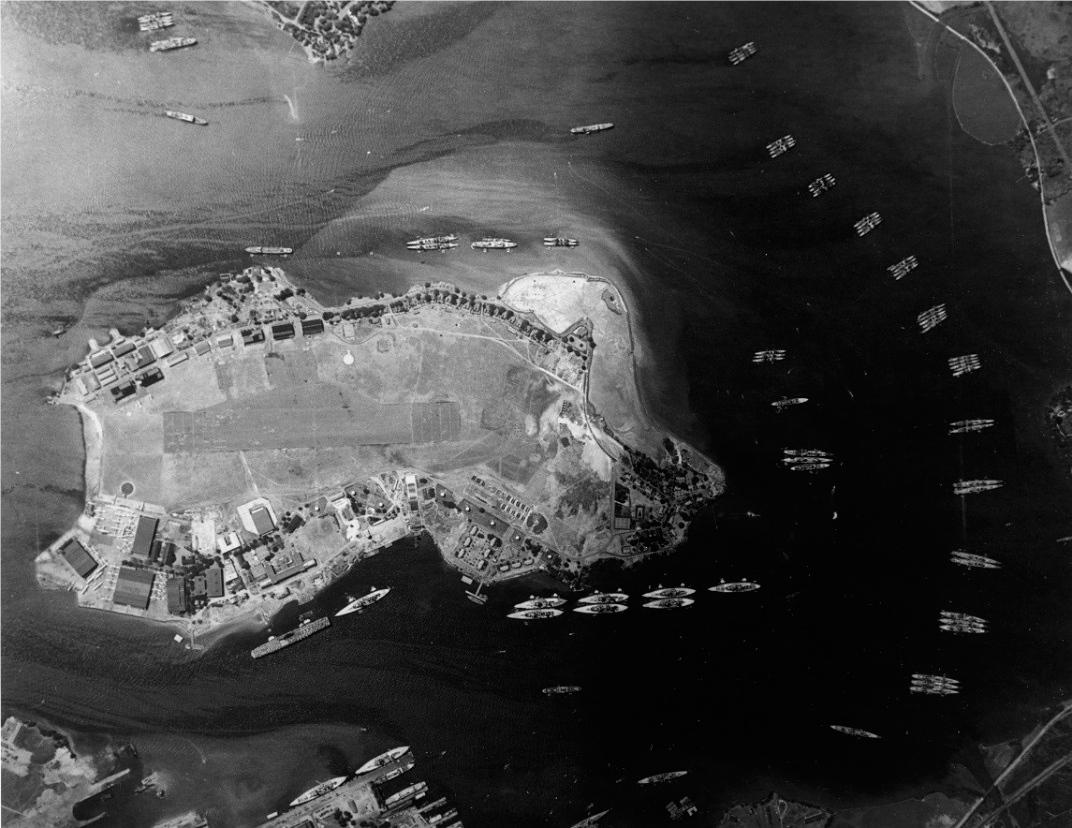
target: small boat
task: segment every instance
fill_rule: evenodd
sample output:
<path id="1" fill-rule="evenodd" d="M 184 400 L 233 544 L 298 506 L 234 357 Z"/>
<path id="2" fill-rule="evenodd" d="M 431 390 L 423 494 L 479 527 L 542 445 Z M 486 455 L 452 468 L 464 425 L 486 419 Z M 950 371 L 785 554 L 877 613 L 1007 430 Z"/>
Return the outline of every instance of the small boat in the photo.
<path id="1" fill-rule="evenodd" d="M 646 602 L 643 607 L 648 608 L 669 609 L 686 607 L 695 603 L 694 599 L 688 598 L 665 598 Z"/>
<path id="2" fill-rule="evenodd" d="M 369 760 L 360 767 L 354 774 L 359 776 L 375 770 L 399 759 L 411 750 L 409 746 L 400 746 L 391 749 Z"/>
<path id="3" fill-rule="evenodd" d="M 697 590 L 683 586 L 678 587 L 664 588 L 660 587 L 655 590 L 644 594 L 642 597 L 650 599 L 657 599 L 680 598 L 694 594 Z"/>
<path id="4" fill-rule="evenodd" d="M 168 110 L 164 112 L 167 117 L 187 123 L 203 126 L 208 125 L 208 121 L 189 114 L 175 111 Z"/>
<path id="5" fill-rule="evenodd" d="M 621 592 L 612 592 L 610 593 L 595 593 L 578 600 L 580 604 L 594 604 L 617 603 L 628 600 L 628 594 Z"/>
<path id="6" fill-rule="evenodd" d="M 661 773 L 639 779 L 636 783 L 643 785 L 660 783 L 685 776 L 689 771 L 676 771 Z"/>
<path id="7" fill-rule="evenodd" d="M 624 604 L 612 603 L 596 603 L 594 604 L 584 604 L 575 608 L 574 612 L 591 615 L 606 614 L 617 614 L 625 611 L 629 608 Z"/>
<path id="8" fill-rule="evenodd" d="M 561 607 L 567 600 L 556 595 L 548 598 L 538 598 L 533 595 L 528 600 L 515 604 L 515 609 L 520 610 L 541 609 Z"/>
<path id="9" fill-rule="evenodd" d="M 377 602 L 383 598 L 391 591 L 390 588 L 376 589 L 374 586 L 369 593 L 356 599 L 349 597 L 349 602 L 345 607 L 336 613 L 336 617 L 347 615 L 361 610 Z"/>
<path id="10" fill-rule="evenodd" d="M 608 122 L 607 123 L 603 123 L 588 125 L 584 125 L 571 128 L 570 133 L 576 135 L 588 135 L 598 132 L 612 129 L 615 124 Z"/>
<path id="11" fill-rule="evenodd" d="M 760 588 L 760 584 L 754 582 L 746 581 L 730 582 L 728 583 L 723 580 L 718 584 L 709 588 L 709 591 L 724 593 L 739 593 L 756 591 Z"/>
<path id="12" fill-rule="evenodd" d="M 425 237 L 411 240 L 407 242 L 407 245 L 415 245 L 438 244 L 457 242 L 459 238 L 457 234 L 449 234 L 433 237 Z"/>
<path id="13" fill-rule="evenodd" d="M 543 609 L 521 610 L 507 615 L 507 618 L 521 620 L 537 620 L 557 617 L 563 614 L 563 610 L 552 608 L 547 608 Z"/>
<path id="14" fill-rule="evenodd" d="M 289 247 L 259 246 L 252 246 L 245 248 L 245 252 L 255 255 L 288 255 L 293 253 L 293 248 Z"/>
<path id="15" fill-rule="evenodd" d="M 193 38 L 172 37 L 164 40 L 151 42 L 149 49 L 152 52 L 161 52 L 174 50 L 189 47 L 196 45 L 198 41 Z"/>
<path id="16" fill-rule="evenodd" d="M 836 731 L 844 734 L 851 735 L 861 738 L 877 739 L 881 737 L 874 733 L 861 729 L 837 725 L 830 725 L 831 728 Z"/>
<path id="17" fill-rule="evenodd" d="M 319 784 L 308 790 L 292 801 L 289 807 L 294 807 L 303 804 L 326 794 L 338 788 L 347 780 L 348 776 L 339 776 Z"/>
<path id="18" fill-rule="evenodd" d="M 582 689 L 580 686 L 557 686 L 553 687 L 545 688 L 541 691 L 546 695 L 566 695 L 578 692 Z"/>

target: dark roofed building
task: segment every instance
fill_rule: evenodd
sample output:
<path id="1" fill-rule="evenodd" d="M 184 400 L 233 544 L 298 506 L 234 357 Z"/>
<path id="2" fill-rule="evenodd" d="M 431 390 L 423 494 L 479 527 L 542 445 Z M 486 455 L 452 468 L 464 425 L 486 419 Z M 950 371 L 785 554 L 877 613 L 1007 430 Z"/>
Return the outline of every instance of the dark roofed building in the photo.
<path id="1" fill-rule="evenodd" d="M 185 614 L 187 610 L 187 591 L 185 578 L 181 577 L 170 577 L 167 582 L 167 591 L 168 611 L 170 614 L 177 615 Z"/>
<path id="2" fill-rule="evenodd" d="M 282 340 L 292 338 L 295 336 L 295 330 L 292 323 L 283 323 L 272 326 L 272 332 L 274 340 Z"/>
<path id="3" fill-rule="evenodd" d="M 264 506 L 258 506 L 250 510 L 250 516 L 258 534 L 262 536 L 271 532 L 275 529 L 275 525 L 269 512 Z"/>
<path id="4" fill-rule="evenodd" d="M 156 356 L 152 352 L 150 348 L 146 345 L 137 350 L 137 358 L 135 366 L 135 371 L 149 365 L 156 360 Z"/>
<path id="5" fill-rule="evenodd" d="M 141 609 L 146 609 L 149 603 L 154 575 L 152 571 L 135 569 L 128 567 L 121 567 L 113 597 L 114 603 Z"/>
<path id="6" fill-rule="evenodd" d="M 148 387 L 164 379 L 164 375 L 162 371 L 158 366 L 137 377 L 139 384 L 143 387 Z"/>
<path id="7" fill-rule="evenodd" d="M 156 532 L 158 523 L 157 519 L 142 515 L 139 518 L 134 540 L 131 550 L 133 556 L 148 560 Z"/>
<path id="8" fill-rule="evenodd" d="M 127 341 L 115 348 L 114 353 L 117 358 L 124 356 L 134 351 L 136 347 L 133 342 Z"/>
<path id="9" fill-rule="evenodd" d="M 219 564 L 214 564 L 205 571 L 205 575 L 207 580 L 207 597 L 210 599 L 223 597 L 224 593 L 223 578 L 223 571 Z"/>
<path id="10" fill-rule="evenodd" d="M 301 323 L 302 332 L 304 336 L 318 335 L 324 332 L 324 323 L 321 318 L 303 320 Z"/>
<path id="11" fill-rule="evenodd" d="M 92 368 L 98 368 L 114 360 L 113 355 L 107 351 L 100 351 L 90 356 L 90 364 Z"/>
<path id="12" fill-rule="evenodd" d="M 58 552 L 83 580 L 98 567 L 97 563 L 77 539 L 71 538 Z"/>
<path id="13" fill-rule="evenodd" d="M 192 597 L 196 599 L 205 596 L 207 592 L 207 578 L 203 573 L 195 576 L 191 579 L 192 587 Z"/>

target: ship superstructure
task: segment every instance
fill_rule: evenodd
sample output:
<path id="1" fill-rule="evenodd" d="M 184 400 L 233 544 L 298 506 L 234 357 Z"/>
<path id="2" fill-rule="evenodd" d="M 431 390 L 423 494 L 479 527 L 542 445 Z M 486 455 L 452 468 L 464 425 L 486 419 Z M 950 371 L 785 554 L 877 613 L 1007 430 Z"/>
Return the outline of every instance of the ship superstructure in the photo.
<path id="1" fill-rule="evenodd" d="M 149 50 L 152 52 L 164 52 L 189 47 L 196 45 L 198 41 L 194 38 L 174 37 L 163 40 L 150 43 Z"/>
<path id="2" fill-rule="evenodd" d="M 556 595 L 551 597 L 539 598 L 533 595 L 528 600 L 515 604 L 515 610 L 524 610 L 554 608 L 562 606 L 567 600 Z"/>
<path id="3" fill-rule="evenodd" d="M 266 643 L 254 648 L 251 652 L 252 657 L 256 659 L 279 651 L 330 627 L 330 620 L 324 616 L 313 620 L 306 619 L 295 629 L 278 637 L 271 636 Z"/>
<path id="4" fill-rule="evenodd" d="M 471 248 L 487 252 L 492 249 L 503 249 L 509 251 L 518 246 L 516 242 L 503 238 L 498 238 L 486 237 L 471 244 Z"/>
<path id="5" fill-rule="evenodd" d="M 728 58 L 731 65 L 737 65 L 755 54 L 757 50 L 756 43 L 751 41 L 731 50 L 728 54 Z"/>
<path id="6" fill-rule="evenodd" d="M 947 361 L 951 372 L 954 377 L 959 377 L 971 372 L 981 369 L 981 363 L 979 354 L 972 354 L 962 355 L 949 358 Z"/>
<path id="7" fill-rule="evenodd" d="M 595 124 L 578 126 L 571 128 L 570 132 L 575 135 L 587 135 L 612 129 L 615 124 L 608 122 Z"/>
<path id="8" fill-rule="evenodd" d="M 740 593 L 756 591 L 760 588 L 760 584 L 746 580 L 734 582 L 727 582 L 723 579 L 720 583 L 709 588 L 709 591 L 723 593 Z"/>
<path id="9" fill-rule="evenodd" d="M 542 609 L 520 610 L 507 615 L 507 618 L 519 620 L 540 620 L 554 618 L 562 615 L 564 611 L 554 608 L 546 608 Z"/>
<path id="10" fill-rule="evenodd" d="M 583 604 L 574 608 L 574 612 L 591 615 L 617 614 L 625 611 L 629 608 L 626 605 L 617 603 L 596 603 L 592 604 Z"/>
<path id="11" fill-rule="evenodd" d="M 854 224 L 854 228 L 858 236 L 863 236 L 875 229 L 882 221 L 881 215 L 877 212 L 873 212 L 868 214 Z"/>
<path id="12" fill-rule="evenodd" d="M 696 590 L 683 585 L 679 587 L 670 587 L 666 588 L 660 587 L 643 595 L 644 598 L 655 599 L 682 598 L 694 594 Z"/>
<path id="13" fill-rule="evenodd" d="M 156 31 L 174 26 L 174 18 L 172 12 L 158 12 L 140 16 L 137 19 L 139 26 L 139 30 L 143 32 Z"/>
<path id="14" fill-rule="evenodd" d="M 785 153 L 797 143 L 792 135 L 786 135 L 768 144 L 766 148 L 771 158 L 775 158 Z"/>
<path id="15" fill-rule="evenodd" d="M 1003 486 L 1003 481 L 992 479 L 973 479 L 956 481 L 953 485 L 954 495 L 963 495 L 979 493 L 994 490 Z"/>
<path id="16" fill-rule="evenodd" d="M 573 248 L 579 246 L 579 240 L 565 237 L 545 237 L 543 240 L 543 245 L 549 247 L 562 247 Z"/>
<path id="17" fill-rule="evenodd" d="M 757 351 L 753 354 L 752 363 L 770 363 L 783 361 L 787 352 L 783 349 L 768 349 Z"/>
<path id="18" fill-rule="evenodd" d="M 993 426 L 996 420 L 984 418 L 975 418 L 966 420 L 952 421 L 949 424 L 949 429 L 948 433 L 952 435 L 977 432 Z"/>
<path id="19" fill-rule="evenodd" d="M 987 569 L 999 569 L 1002 565 L 1000 561 L 981 555 L 972 553 L 968 553 L 962 550 L 952 550 L 951 557 L 952 562 L 965 567 Z"/>
<path id="20" fill-rule="evenodd" d="M 828 173 L 821 176 L 808 184 L 808 190 L 813 197 L 817 197 L 833 188 L 836 184 L 836 180 L 834 176 Z"/>
<path id="21" fill-rule="evenodd" d="M 933 330 L 936 326 L 947 319 L 946 305 L 942 303 L 929 308 L 917 315 L 917 321 L 923 333 Z"/>
<path id="22" fill-rule="evenodd" d="M 360 611 L 369 606 L 383 599 L 390 592 L 390 588 L 376 589 L 374 586 L 369 593 L 356 599 L 350 598 L 348 604 L 336 613 L 336 617 L 347 615 Z"/>
<path id="23" fill-rule="evenodd" d="M 887 267 L 888 272 L 892 275 L 895 280 L 900 280 L 919 265 L 915 255 L 911 255 L 892 265 Z"/>
<path id="24" fill-rule="evenodd" d="M 308 790 L 295 799 L 290 803 L 289 807 L 295 807 L 320 797 L 340 787 L 349 778 L 346 776 L 339 776 L 319 784 Z"/>

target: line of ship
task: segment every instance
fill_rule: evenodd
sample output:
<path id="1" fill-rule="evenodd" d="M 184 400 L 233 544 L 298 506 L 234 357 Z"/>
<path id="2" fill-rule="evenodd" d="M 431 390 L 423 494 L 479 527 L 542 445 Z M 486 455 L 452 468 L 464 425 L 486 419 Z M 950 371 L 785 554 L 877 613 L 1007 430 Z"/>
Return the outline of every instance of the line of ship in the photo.
<path id="1" fill-rule="evenodd" d="M 455 233 L 440 236 L 426 237 L 414 239 L 406 242 L 407 249 L 414 251 L 447 251 L 458 247 L 458 237 Z M 519 245 L 516 241 L 507 238 L 493 237 L 485 237 L 471 243 L 472 249 L 486 252 L 490 250 L 504 250 L 508 252 Z M 579 240 L 566 237 L 553 236 L 543 238 L 543 245 L 547 247 L 558 247 L 573 248 L 579 246 Z"/>
<path id="2" fill-rule="evenodd" d="M 288 807 L 293 808 L 309 802 L 335 790 L 350 779 L 362 776 L 377 770 L 393 762 L 399 761 L 410 752 L 410 746 L 399 746 L 391 749 L 366 762 L 352 774 L 335 777 L 318 784 L 295 798 Z M 403 762 L 399 767 L 405 769 L 398 772 L 396 776 L 409 770 L 415 765 L 411 757 L 407 762 Z"/>
<path id="3" fill-rule="evenodd" d="M 331 626 L 331 621 L 326 616 L 314 619 L 304 618 L 296 628 L 279 636 L 270 636 L 268 640 L 251 651 L 251 656 L 256 659 L 275 653 L 326 629 Z M 390 588 L 373 589 L 365 595 L 355 598 L 348 595 L 348 602 L 342 609 L 335 613 L 335 617 L 340 617 L 361 611 L 384 598 L 390 592 Z"/>
<path id="4" fill-rule="evenodd" d="M 567 599 L 555 595 L 550 597 L 533 597 L 514 606 L 514 611 L 508 614 L 508 618 L 520 620 L 541 620 L 562 616 Z M 578 599 L 574 612 L 589 615 L 618 614 L 626 611 L 629 594 L 620 592 L 600 592 Z M 698 591 L 683 585 L 679 587 L 661 588 L 645 593 L 642 597 L 647 600 L 641 605 L 645 608 L 658 609 L 673 609 L 686 607 L 696 603 L 692 596 Z M 754 592 L 760 588 L 759 583 L 747 581 L 723 582 L 708 588 L 711 592 L 730 593 Z"/>

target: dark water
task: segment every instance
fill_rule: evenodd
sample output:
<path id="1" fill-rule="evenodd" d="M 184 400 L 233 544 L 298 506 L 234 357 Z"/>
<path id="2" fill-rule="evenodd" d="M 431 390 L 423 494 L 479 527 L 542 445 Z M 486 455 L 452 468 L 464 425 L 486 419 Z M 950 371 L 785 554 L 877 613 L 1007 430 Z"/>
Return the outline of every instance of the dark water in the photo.
<path id="1" fill-rule="evenodd" d="M 169 769 L 176 782 L 170 804 L 136 802 L 112 823 L 138 826 L 181 806 L 210 806 L 223 824 L 249 824 L 327 772 L 402 741 L 417 749 L 419 775 L 454 801 L 468 825 L 571 824 L 592 804 L 614 807 L 615 824 L 659 825 L 667 796 L 646 794 L 630 780 L 667 769 L 693 771 L 679 786 L 709 812 L 774 788 L 836 805 L 872 801 L 938 786 L 951 761 L 976 742 L 1016 735 L 1071 689 L 1068 549 L 1070 489 L 1052 454 L 1043 414 L 1048 397 L 1071 377 L 1070 301 L 1052 270 L 1035 195 L 1004 147 L 984 147 L 960 131 L 949 104 L 950 46 L 921 61 L 909 30 L 915 11 L 895 5 L 533 4 L 397 9 L 369 29 L 356 65 L 343 75 L 314 68 L 248 10 L 207 3 L 191 11 L 204 42 L 177 63 L 128 68 L 140 58 L 104 17 L 87 49 L 42 45 L 5 19 L 5 81 L 4 156 L 3 683 L 5 710 L 41 715 L 77 730 L 134 738 L 147 767 Z M 78 419 L 39 402 L 89 337 L 112 325 L 134 331 L 221 272 L 243 266 L 232 250 L 283 236 L 301 248 L 289 267 L 319 296 L 397 289 L 450 266 L 451 277 L 484 290 L 541 265 L 537 250 L 481 271 L 456 261 L 425 270 L 396 258 L 396 238 L 442 226 L 539 237 L 545 227 L 572 227 L 585 242 L 573 264 L 614 276 L 633 298 L 652 360 L 644 372 L 652 411 L 724 464 L 731 489 L 673 557 L 597 577 L 635 593 L 655 584 L 753 577 L 765 585 L 755 596 L 707 596 L 686 613 L 563 619 L 547 626 L 506 624 L 503 612 L 539 584 L 497 588 L 483 610 L 463 599 L 457 578 L 428 543 L 401 545 L 366 562 L 316 601 L 326 611 L 369 584 L 393 586 L 392 600 L 274 660 L 250 662 L 246 651 L 264 635 L 237 635 L 195 660 L 171 646 L 167 632 L 73 609 L 69 596 L 36 591 L 30 561 L 82 508 Z M 149 120 L 148 86 L 165 101 L 203 107 L 218 127 L 190 136 Z M 841 461 L 833 472 L 801 481 L 776 465 L 783 445 L 831 448 Z M 956 674 L 966 692 L 941 702 L 905 693 L 907 672 Z M 966 641 L 937 633 L 935 618 L 946 607 L 990 618 L 993 633 Z M 1005 561 L 1001 574 L 953 570 L 947 552 L 961 546 Z M 958 504 L 949 486 L 958 477 L 1001 477 L 1006 488 Z M 944 435 L 947 420 L 993 416 L 999 427 L 960 441 Z M 562 138 L 564 126 L 612 119 L 616 130 L 583 142 Z M 946 357 L 978 351 L 984 370 L 954 381 Z M 922 337 L 914 315 L 941 300 L 951 319 Z M 27 125 L 55 121 L 45 160 L 34 151 Z M 825 171 L 839 179 L 833 193 L 813 201 L 802 185 Z M 859 743 L 831 733 L 828 723 L 865 727 L 886 738 Z M 748 358 L 759 347 L 787 348 L 785 364 L 755 368 Z M 731 70 L 724 52 L 752 38 L 761 54 Z M 799 145 L 773 162 L 762 146 L 791 131 Z M 884 268 L 913 253 L 920 269 L 894 283 Z M 549 702 L 540 687 L 581 683 L 584 694 Z M 850 225 L 873 209 L 884 224 L 861 240 Z M 784 394 L 812 401 L 777 417 L 768 403 Z M 68 314 L 79 324 L 59 341 L 45 334 Z M 88 131 L 89 166 L 71 147 Z"/>

